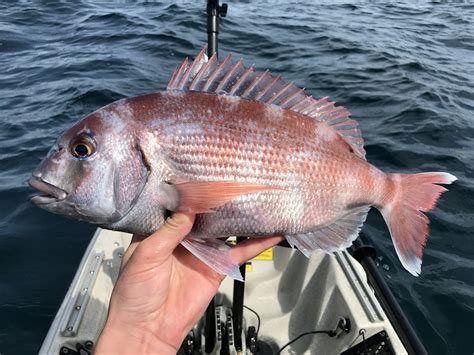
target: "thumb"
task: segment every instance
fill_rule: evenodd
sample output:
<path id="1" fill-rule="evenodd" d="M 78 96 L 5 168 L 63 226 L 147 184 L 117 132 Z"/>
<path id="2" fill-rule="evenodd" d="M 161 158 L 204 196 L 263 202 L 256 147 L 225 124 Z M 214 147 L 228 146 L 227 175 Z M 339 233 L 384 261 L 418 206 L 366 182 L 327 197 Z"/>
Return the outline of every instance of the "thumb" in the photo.
<path id="1" fill-rule="evenodd" d="M 195 215 L 189 213 L 177 212 L 166 219 L 164 224 L 157 231 L 140 243 L 135 252 L 148 259 L 158 261 L 168 257 L 191 230 L 195 219 Z"/>

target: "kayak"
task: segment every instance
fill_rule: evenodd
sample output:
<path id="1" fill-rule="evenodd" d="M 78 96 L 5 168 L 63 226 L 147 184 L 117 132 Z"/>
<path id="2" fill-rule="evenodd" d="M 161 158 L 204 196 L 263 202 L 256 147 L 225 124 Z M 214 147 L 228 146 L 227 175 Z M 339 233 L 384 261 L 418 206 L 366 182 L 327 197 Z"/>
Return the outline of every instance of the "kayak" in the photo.
<path id="1" fill-rule="evenodd" d="M 301 335 L 305 334 L 284 349 L 282 353 L 309 354 L 356 354 L 358 349 L 386 349 L 386 353 L 405 354 L 409 353 L 367 279 L 367 275 L 361 264 L 353 258 L 348 251 L 337 252 L 331 255 L 318 251 L 309 259 L 295 249 L 277 246 L 264 252 L 245 265 L 244 302 L 235 300 L 235 285 L 232 279 L 226 278 L 222 283 L 214 301 L 210 330 L 208 314 L 198 323 L 185 340 L 181 349 L 182 353 L 243 354 L 275 354 L 288 343 Z M 40 350 L 40 354 L 90 354 L 106 320 L 110 296 L 120 270 L 121 258 L 131 239 L 131 234 L 98 229 L 85 253 L 70 287 L 60 307 Z M 236 332 L 233 313 L 242 311 L 242 335 Z M 236 311 L 234 303 L 242 303 L 242 308 Z"/>

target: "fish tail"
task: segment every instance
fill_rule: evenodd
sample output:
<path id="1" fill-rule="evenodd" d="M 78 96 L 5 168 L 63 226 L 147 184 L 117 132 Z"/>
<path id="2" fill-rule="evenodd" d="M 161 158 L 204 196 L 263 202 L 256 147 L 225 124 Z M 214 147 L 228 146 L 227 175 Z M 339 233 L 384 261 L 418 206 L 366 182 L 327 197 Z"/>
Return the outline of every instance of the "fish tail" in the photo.
<path id="1" fill-rule="evenodd" d="M 389 174 L 387 188 L 382 206 L 379 208 L 389 229 L 396 251 L 403 266 L 414 276 L 418 276 L 421 272 L 421 267 L 423 250 L 427 240 L 429 229 L 428 230 L 429 218 L 422 212 L 428 212 L 434 208 L 438 199 L 443 192 L 447 191 L 447 189 L 436 184 L 450 184 L 458 178 L 448 173 L 438 172 L 427 172 L 429 173 L 409 174 Z"/>

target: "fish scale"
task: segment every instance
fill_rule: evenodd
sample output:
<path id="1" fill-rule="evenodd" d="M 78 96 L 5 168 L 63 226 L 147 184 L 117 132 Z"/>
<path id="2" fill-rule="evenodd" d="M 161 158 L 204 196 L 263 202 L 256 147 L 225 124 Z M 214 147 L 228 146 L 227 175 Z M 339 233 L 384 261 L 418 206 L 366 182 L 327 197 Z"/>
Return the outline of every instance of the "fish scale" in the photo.
<path id="1" fill-rule="evenodd" d="M 64 133 L 34 173 L 31 184 L 48 195 L 34 197 L 33 201 L 49 211 L 96 223 L 106 228 L 147 235 L 161 227 L 168 213 L 180 211 L 197 213 L 192 231 L 181 243 L 190 252 L 217 271 L 239 280 L 238 266 L 230 259 L 223 239 L 232 235 L 259 237 L 280 234 L 307 256 L 319 249 L 329 253 L 349 247 L 357 236 L 371 206 L 378 208 L 387 224 L 398 255 L 405 268 L 414 275 L 421 273 L 421 258 L 428 234 L 428 219 L 424 213 L 433 209 L 440 194 L 447 190 L 438 184 L 450 184 L 457 179 L 448 173 L 386 174 L 366 161 L 361 132 L 348 111 L 325 98 L 314 99 L 302 90 L 267 71 L 262 73 L 245 67 L 242 60 L 233 64 L 229 56 L 220 62 L 215 56 L 207 60 L 203 50 L 191 64 L 186 60 L 173 74 L 166 91 L 120 100 L 92 113 Z"/>
<path id="2" fill-rule="evenodd" d="M 277 150 L 268 150 L 268 154 L 254 153 L 262 147 L 266 147 L 268 136 L 265 132 L 256 135 L 259 139 L 243 142 L 238 135 L 234 135 L 234 142 L 228 139 L 226 130 L 216 125 L 213 136 L 204 138 L 195 136 L 193 132 L 190 136 L 182 135 L 174 137 L 169 156 L 177 169 L 183 168 L 184 178 L 212 181 L 223 177 L 245 181 L 300 189 L 299 194 L 287 193 L 262 192 L 256 196 L 250 195 L 238 197 L 230 205 L 219 208 L 215 214 L 199 216 L 194 231 L 196 233 L 201 233 L 209 238 L 220 236 L 232 229 L 240 235 L 269 235 L 284 231 L 291 233 L 330 221 L 340 212 L 335 208 L 328 208 L 338 200 L 330 196 L 323 200 L 318 197 L 323 189 L 338 196 L 336 189 L 326 189 L 332 184 L 336 188 L 336 183 L 331 181 L 341 180 L 348 173 L 335 168 L 339 162 L 324 155 L 328 150 L 318 152 L 321 158 L 307 161 L 295 159 L 287 160 L 284 152 Z M 265 206 L 277 206 L 281 206 L 281 210 L 269 216 L 260 216 L 260 220 L 269 221 L 267 229 L 263 228 L 261 223 L 252 224 L 255 215 L 261 214 Z M 233 110 L 224 115 L 224 119 L 234 122 L 236 129 L 233 133 L 246 131 L 240 127 L 246 122 L 233 119 L 240 113 Z M 242 223 L 240 228 L 235 230 L 235 209 L 246 211 L 248 223 Z M 279 179 L 275 179 L 275 174 L 265 173 L 269 166 L 274 166 L 283 176 Z M 205 125 L 207 118 L 188 120 L 189 125 L 193 127 L 198 123 Z M 334 170 L 333 174 L 316 174 L 318 170 L 324 172 Z M 233 166 L 230 170 L 226 159 L 231 159 Z M 183 141 L 188 143 L 180 145 L 174 143 Z M 313 165 L 313 170 L 307 167 Z M 222 152 L 226 152 L 224 157 Z"/>

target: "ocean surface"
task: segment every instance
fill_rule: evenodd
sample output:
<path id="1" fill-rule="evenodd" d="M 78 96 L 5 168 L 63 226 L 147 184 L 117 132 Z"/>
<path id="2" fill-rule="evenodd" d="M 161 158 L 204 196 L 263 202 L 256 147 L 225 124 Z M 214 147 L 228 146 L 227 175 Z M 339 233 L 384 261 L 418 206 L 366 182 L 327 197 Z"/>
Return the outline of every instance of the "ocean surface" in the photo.
<path id="1" fill-rule="evenodd" d="M 468 3 L 434 2 L 335 2 L 316 4 L 309 0 L 296 2 L 270 1 L 229 1 L 228 16 L 221 22 L 220 55 L 231 52 L 262 70 L 266 68 L 303 87 L 316 97 L 328 96 L 348 108 L 359 122 L 365 139 L 368 160 L 388 172 L 448 171 L 460 178 L 441 198 L 439 205 L 430 215 L 432 232 L 426 248 L 421 277 L 415 278 L 405 271 L 399 262 L 382 218 L 375 210 L 371 213 L 363 230 L 378 251 L 377 263 L 430 354 L 472 354 L 474 350 L 474 217 L 474 6 Z M 0 2 L 0 354 L 32 354 L 37 352 L 72 279 L 84 251 L 94 232 L 93 225 L 71 221 L 41 210 L 28 201 L 35 192 L 26 185 L 30 174 L 60 133 L 81 117 L 114 100 L 164 89 L 172 71 L 186 56 L 193 57 L 206 42 L 205 1 L 189 1 L 105 4 L 80 1 L 56 2 Z"/>

